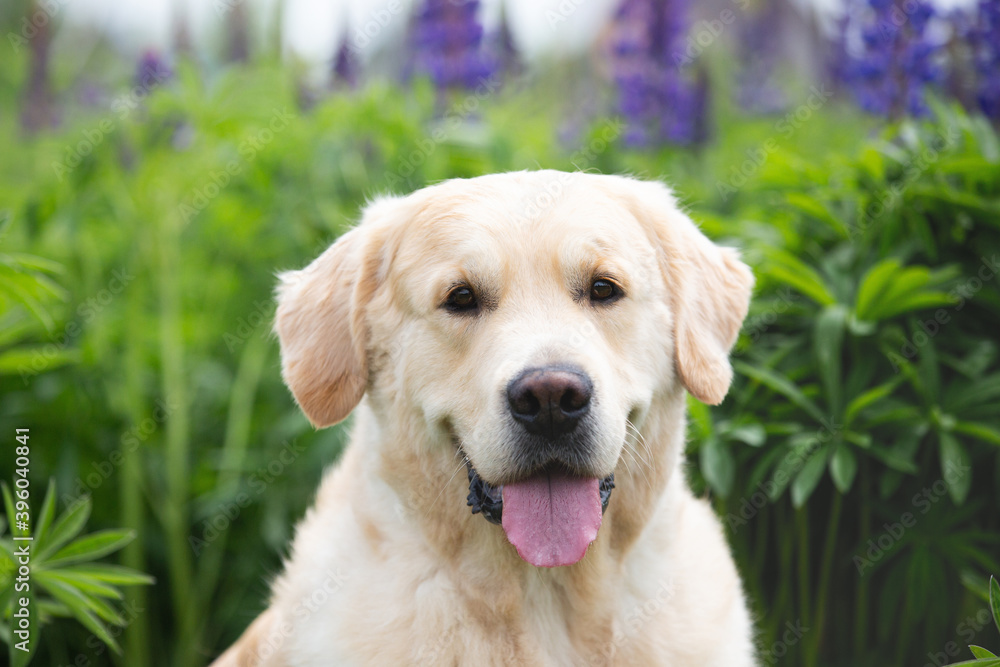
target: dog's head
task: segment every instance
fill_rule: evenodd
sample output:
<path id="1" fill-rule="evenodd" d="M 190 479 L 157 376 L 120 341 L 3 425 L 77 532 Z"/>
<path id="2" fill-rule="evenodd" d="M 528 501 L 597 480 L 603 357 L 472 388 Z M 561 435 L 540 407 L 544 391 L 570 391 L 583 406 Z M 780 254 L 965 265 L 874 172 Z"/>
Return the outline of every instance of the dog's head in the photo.
<path id="1" fill-rule="evenodd" d="M 734 250 L 717 247 L 679 210 L 665 186 L 621 177 L 541 171 L 504 174 L 444 182 L 406 197 L 379 200 L 367 207 L 363 221 L 304 270 L 282 275 L 276 327 L 281 340 L 284 378 L 309 419 L 320 428 L 343 420 L 366 394 L 380 421 L 416 423 L 432 442 L 454 444 L 466 455 L 474 482 L 503 507 L 503 528 L 523 558 L 537 565 L 561 565 L 579 561 L 601 522 L 601 502 L 631 433 L 636 437 L 651 405 L 665 397 L 680 400 L 683 388 L 705 403 L 717 404 L 725 397 L 732 377 L 728 356 L 747 310 L 753 277 Z"/>

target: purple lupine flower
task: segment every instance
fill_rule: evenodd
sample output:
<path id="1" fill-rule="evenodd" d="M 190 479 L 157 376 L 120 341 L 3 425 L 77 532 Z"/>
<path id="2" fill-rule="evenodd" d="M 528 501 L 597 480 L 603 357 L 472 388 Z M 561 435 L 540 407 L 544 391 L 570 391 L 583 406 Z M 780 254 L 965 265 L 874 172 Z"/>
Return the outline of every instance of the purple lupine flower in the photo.
<path id="1" fill-rule="evenodd" d="M 499 71 L 508 76 L 516 76 L 523 71 L 524 66 L 514 41 L 507 18 L 506 6 L 502 2 L 499 23 L 497 29 L 487 38 L 489 55 Z"/>
<path id="2" fill-rule="evenodd" d="M 976 75 L 976 101 L 979 107 L 986 116 L 995 121 L 1000 121 L 1000 0 L 980 0 L 976 19 L 972 32 L 973 58 Z"/>
<path id="3" fill-rule="evenodd" d="M 686 0 L 623 0 L 615 13 L 611 46 L 619 109 L 629 124 L 623 140 L 630 145 L 671 143 L 684 145 L 697 143 L 704 140 L 707 82 L 696 76 L 685 53 L 685 40 L 688 27 Z"/>
<path id="4" fill-rule="evenodd" d="M 332 72 L 334 85 L 342 83 L 353 89 L 357 85 L 359 73 L 359 66 L 357 56 L 350 42 L 349 34 L 345 30 L 341 44 L 334 58 Z"/>
<path id="5" fill-rule="evenodd" d="M 775 38 L 775 33 L 781 22 L 781 5 L 774 0 L 766 0 L 763 7 L 760 7 L 738 25 L 739 43 L 739 60 L 741 67 L 737 88 L 737 103 L 741 109 L 758 113 L 775 113 L 787 107 L 787 100 L 775 81 L 775 72 L 776 66 L 781 57 L 780 49 L 781 41 Z"/>
<path id="6" fill-rule="evenodd" d="M 424 0 L 415 14 L 411 36 L 411 45 L 415 52 L 414 64 L 417 71 L 428 74 L 438 88 L 474 87 L 491 74 L 494 68 L 482 50 L 483 28 L 478 18 L 479 0 Z"/>
<path id="7" fill-rule="evenodd" d="M 859 105 L 870 113 L 893 118 L 905 115 L 919 116 L 926 113 L 925 94 L 928 87 L 940 80 L 940 70 L 935 60 L 941 45 L 931 40 L 928 29 L 929 22 L 934 16 L 934 8 L 924 0 L 909 0 L 898 5 L 889 0 L 855 0 L 848 6 L 849 18 L 842 26 L 844 33 L 841 37 L 847 45 L 846 62 L 841 72 L 848 87 L 852 89 Z"/>
<path id="8" fill-rule="evenodd" d="M 162 57 L 157 51 L 151 49 L 144 52 L 137 65 L 134 80 L 136 86 L 146 89 L 150 89 L 159 85 L 171 76 L 171 71 Z"/>

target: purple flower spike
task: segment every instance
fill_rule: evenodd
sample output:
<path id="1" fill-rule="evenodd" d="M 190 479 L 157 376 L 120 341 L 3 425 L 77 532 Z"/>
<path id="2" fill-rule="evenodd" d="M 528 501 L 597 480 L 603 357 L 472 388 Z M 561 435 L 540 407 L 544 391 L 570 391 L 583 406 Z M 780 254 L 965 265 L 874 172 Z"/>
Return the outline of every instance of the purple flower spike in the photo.
<path id="1" fill-rule="evenodd" d="M 846 61 L 836 69 L 842 83 L 852 90 L 859 106 L 872 114 L 893 118 L 906 115 L 921 116 L 927 113 L 925 94 L 928 87 L 938 82 L 941 74 L 936 60 L 942 45 L 931 40 L 928 27 L 935 14 L 933 6 L 924 0 L 897 2 L 890 0 L 851 0 L 848 5 L 848 18 L 841 23 L 840 43 L 845 46 L 838 55 Z"/>
<path id="2" fill-rule="evenodd" d="M 483 28 L 478 18 L 479 0 L 424 0 L 416 12 L 411 39 L 411 44 L 415 52 L 415 64 L 417 71 L 428 74 L 439 89 L 456 87 L 473 88 L 492 74 L 494 67 L 482 50 Z"/>
<path id="3" fill-rule="evenodd" d="M 159 85 L 168 79 L 173 74 L 162 57 L 157 51 L 152 50 L 148 50 L 143 53 L 137 66 L 135 77 L 135 85 L 148 89 Z"/>
<path id="4" fill-rule="evenodd" d="M 619 109 L 630 125 L 624 136 L 625 143 L 634 146 L 669 143 L 684 145 L 700 143 L 705 139 L 705 117 L 707 104 L 707 82 L 696 74 L 686 50 L 687 14 L 688 7 L 685 0 L 623 0 L 616 11 L 610 48 L 619 100 Z"/>
<path id="5" fill-rule="evenodd" d="M 976 72 L 976 102 L 983 113 L 995 122 L 1000 121 L 1000 0 L 979 0 L 977 15 L 971 30 L 970 41 L 973 48 L 974 67 Z"/>
<path id="6" fill-rule="evenodd" d="M 358 81 L 359 69 L 357 57 L 351 46 L 349 35 L 345 32 L 340 47 L 337 52 L 333 64 L 333 79 L 335 84 L 339 83 L 343 83 L 352 88 L 356 86 Z"/>

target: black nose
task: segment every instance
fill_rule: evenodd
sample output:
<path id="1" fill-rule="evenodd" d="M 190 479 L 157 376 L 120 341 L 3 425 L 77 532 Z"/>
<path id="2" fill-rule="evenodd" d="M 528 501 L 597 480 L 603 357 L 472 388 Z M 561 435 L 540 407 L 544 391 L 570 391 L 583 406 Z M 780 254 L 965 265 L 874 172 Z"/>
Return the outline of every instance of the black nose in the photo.
<path id="1" fill-rule="evenodd" d="M 511 381 L 507 389 L 508 402 L 512 416 L 530 433 L 553 438 L 571 432 L 588 412 L 592 391 L 592 384 L 588 376 L 578 369 L 551 366 L 547 367 L 527 369 Z"/>

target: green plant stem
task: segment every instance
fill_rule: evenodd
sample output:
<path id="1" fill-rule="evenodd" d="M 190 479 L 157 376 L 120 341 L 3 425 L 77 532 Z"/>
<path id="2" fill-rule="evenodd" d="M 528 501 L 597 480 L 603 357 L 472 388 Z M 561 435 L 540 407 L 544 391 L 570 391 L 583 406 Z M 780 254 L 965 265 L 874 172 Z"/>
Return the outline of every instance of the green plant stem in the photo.
<path id="1" fill-rule="evenodd" d="M 795 516 L 796 534 L 798 539 L 797 560 L 798 588 L 799 599 L 798 606 L 799 618 L 804 626 L 810 627 L 809 609 L 810 589 L 809 546 L 808 509 L 804 506 L 795 510 Z M 808 644 L 802 643 L 803 663 L 806 667 L 816 667 L 817 656 L 811 651 L 807 650 Z"/>
<path id="2" fill-rule="evenodd" d="M 794 565 L 794 544 L 785 531 L 777 529 L 774 532 L 779 558 L 779 573 L 792 572 Z M 778 594 L 774 602 L 773 618 L 777 619 L 790 618 L 794 612 L 794 603 L 792 597 L 792 586 L 787 583 L 778 587 Z M 786 526 L 787 510 L 785 502 L 778 502 L 774 507 L 776 514 L 776 526 Z M 779 624 L 776 620 L 770 636 L 765 644 L 769 646 L 776 640 Z"/>
<path id="3" fill-rule="evenodd" d="M 843 499 L 843 495 L 835 489 L 833 491 L 834 497 L 830 512 L 824 544 L 824 550 L 821 563 L 815 609 L 812 615 L 813 619 L 811 641 L 813 645 L 813 655 L 818 657 L 824 636 L 824 627 L 831 574 L 838 541 L 837 536 L 839 528 Z"/>
<path id="4" fill-rule="evenodd" d="M 123 456 L 120 487 L 121 521 L 123 526 L 136 531 L 137 538 L 122 551 L 122 564 L 142 572 L 146 572 L 146 562 L 143 549 L 145 516 L 142 492 L 144 473 L 140 458 L 141 450 L 136 447 L 121 447 Z M 126 338 L 125 367 L 125 390 L 126 412 L 131 424 L 140 424 L 144 417 L 141 372 L 143 363 L 142 346 L 145 336 L 144 325 L 145 319 L 142 315 L 142 294 L 136 286 L 128 296 L 128 321 L 129 334 Z M 147 589 L 143 586 L 127 587 L 125 593 L 126 603 L 134 614 L 126 617 L 129 623 L 124 639 L 125 664 L 137 667 L 147 667 L 150 663 L 149 626 L 149 605 Z"/>
<path id="5" fill-rule="evenodd" d="M 854 656 L 863 656 L 867 648 L 868 610 L 870 604 L 869 599 L 869 583 L 868 578 L 861 575 L 857 591 L 854 618 Z M 863 457 L 860 466 L 861 501 L 859 507 L 859 544 L 863 543 L 871 533 L 871 524 L 869 463 L 867 457 Z"/>
<path id="6" fill-rule="evenodd" d="M 182 265 L 175 216 L 164 215 L 161 220 L 162 237 L 159 242 L 160 332 L 160 348 L 162 363 L 163 393 L 172 412 L 166 422 L 165 442 L 167 495 L 164 514 L 175 623 L 178 629 L 176 645 L 175 664 L 184 667 L 191 665 L 197 648 L 194 644 L 194 631 L 197 626 L 197 610 L 193 604 L 191 554 L 188 544 L 189 519 L 188 508 L 189 451 L 190 447 L 189 422 L 189 408 L 185 382 L 183 337 L 177 267 Z"/>
<path id="7" fill-rule="evenodd" d="M 765 567 L 768 563 L 768 538 L 771 512 L 762 510 L 756 518 L 753 528 L 754 549 L 753 558 L 753 585 L 756 589 L 757 598 L 763 601 L 760 592 L 761 584 L 764 580 Z"/>
<path id="8" fill-rule="evenodd" d="M 222 459 L 217 485 L 219 504 L 230 502 L 237 494 L 251 433 L 253 405 L 256 393 L 269 352 L 269 339 L 264 335 L 251 336 L 241 357 L 230 396 L 225 438 L 222 450 Z M 198 605 L 200 609 L 208 609 L 217 585 L 229 531 L 227 527 L 205 549 L 201 556 L 196 579 L 199 598 Z M 202 636 L 203 623 L 198 629 L 198 639 Z"/>

